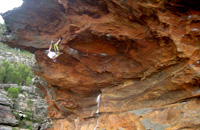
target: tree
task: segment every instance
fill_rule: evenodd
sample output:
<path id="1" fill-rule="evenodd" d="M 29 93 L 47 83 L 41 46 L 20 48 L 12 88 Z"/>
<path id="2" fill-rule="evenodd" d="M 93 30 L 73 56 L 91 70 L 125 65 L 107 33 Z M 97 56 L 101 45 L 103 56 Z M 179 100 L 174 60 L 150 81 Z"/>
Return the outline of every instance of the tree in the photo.
<path id="1" fill-rule="evenodd" d="M 8 97 L 12 98 L 12 99 L 16 98 L 14 99 L 18 98 L 19 93 L 20 93 L 18 88 L 13 87 L 9 87 L 11 88 L 8 88 L 7 92 L 8 90 Z"/>
<path id="2" fill-rule="evenodd" d="M 30 85 L 32 81 L 31 79 L 32 79 L 31 69 L 26 65 L 24 64 L 15 63 L 14 65 L 7 61 L 3 61 L 0 65 L 1 70 L 0 71 L 0 83 L 14 83 L 20 85 Z"/>
<path id="3" fill-rule="evenodd" d="M 5 81 L 6 73 L 6 68 L 5 67 L 1 67 L 0 72 L 0 83 L 3 83 Z"/>

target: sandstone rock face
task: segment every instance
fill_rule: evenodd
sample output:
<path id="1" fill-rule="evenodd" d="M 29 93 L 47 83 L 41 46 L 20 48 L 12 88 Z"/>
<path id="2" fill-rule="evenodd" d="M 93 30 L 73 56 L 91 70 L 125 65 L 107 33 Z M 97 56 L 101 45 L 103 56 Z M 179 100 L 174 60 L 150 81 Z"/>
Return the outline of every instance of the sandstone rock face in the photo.
<path id="1" fill-rule="evenodd" d="M 148 129 L 157 130 L 194 129 L 200 129 L 200 111 L 199 106 L 200 86 L 200 14 L 200 1 L 181 0 L 146 0 L 63 0 L 24 0 L 24 4 L 19 8 L 7 13 L 3 14 L 7 27 L 7 31 L 2 41 L 13 47 L 18 47 L 34 53 L 36 58 L 35 68 L 34 66 L 35 73 L 49 84 L 39 83 L 39 87 L 43 92 L 49 105 L 49 114 L 55 126 L 51 129 L 58 130 L 142 130 Z M 48 58 L 44 51 L 48 49 L 50 40 L 57 40 L 59 36 L 64 37 L 59 47 L 64 54 L 60 55 L 55 62 Z"/>

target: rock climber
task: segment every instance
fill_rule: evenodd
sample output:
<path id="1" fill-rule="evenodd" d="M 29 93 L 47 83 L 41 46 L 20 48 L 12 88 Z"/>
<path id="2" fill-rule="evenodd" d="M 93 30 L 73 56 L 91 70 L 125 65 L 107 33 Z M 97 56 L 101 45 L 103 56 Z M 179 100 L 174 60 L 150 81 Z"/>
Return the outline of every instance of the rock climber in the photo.
<path id="1" fill-rule="evenodd" d="M 45 51 L 48 57 L 54 61 L 55 62 L 56 62 L 56 58 L 62 54 L 64 54 L 60 52 L 59 49 L 59 43 L 61 42 L 62 38 L 61 36 L 57 42 L 54 42 L 52 40 L 48 50 Z M 51 51 L 52 47 L 53 44 L 54 50 L 55 51 Z"/>

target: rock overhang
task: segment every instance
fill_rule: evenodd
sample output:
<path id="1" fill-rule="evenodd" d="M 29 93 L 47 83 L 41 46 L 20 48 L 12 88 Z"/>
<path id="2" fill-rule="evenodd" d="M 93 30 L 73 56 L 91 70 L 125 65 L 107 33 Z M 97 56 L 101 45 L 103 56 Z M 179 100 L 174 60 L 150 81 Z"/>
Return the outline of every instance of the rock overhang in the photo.
<path id="1" fill-rule="evenodd" d="M 115 0 L 97 0 L 93 1 L 89 0 L 54 0 L 50 1 L 45 0 L 24 2 L 23 6 L 11 13 L 5 13 L 3 16 L 7 26 L 7 30 L 4 41 L 9 45 L 23 48 L 35 53 L 36 58 L 35 73 L 48 82 L 52 90 L 46 88 L 48 100 L 53 107 L 59 111 L 57 116 L 63 118 L 67 115 L 74 113 L 80 117 L 86 118 L 95 116 L 96 106 L 95 100 L 101 92 L 101 103 L 99 109 L 99 113 L 125 112 L 131 110 L 148 107 L 154 107 L 163 106 L 186 99 L 198 96 L 198 85 L 193 84 L 199 84 L 199 58 L 200 54 L 199 49 L 199 26 L 200 14 L 197 6 L 199 2 L 193 2 L 188 0 L 180 1 L 179 0 L 173 1 L 166 0 L 162 1 L 143 1 L 129 0 L 125 1 Z M 49 59 L 44 52 L 48 47 L 51 40 L 57 40 L 60 35 L 64 38 L 59 47 L 65 53 L 58 57 L 56 63 Z"/>

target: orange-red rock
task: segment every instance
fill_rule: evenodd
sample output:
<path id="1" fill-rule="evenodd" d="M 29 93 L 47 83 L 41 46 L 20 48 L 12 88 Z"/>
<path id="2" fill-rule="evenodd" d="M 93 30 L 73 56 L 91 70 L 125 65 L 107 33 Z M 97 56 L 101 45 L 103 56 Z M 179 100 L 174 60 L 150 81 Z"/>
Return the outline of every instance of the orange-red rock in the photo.
<path id="1" fill-rule="evenodd" d="M 146 130 L 200 129 L 199 117 L 200 75 L 200 18 L 199 1 L 181 0 L 176 0 L 172 1 L 162 0 L 145 1 L 133 0 L 60 0 L 56 1 L 52 0 L 24 0 L 23 6 L 10 12 L 3 14 L 7 27 L 7 31 L 2 41 L 13 47 L 17 47 L 34 52 L 36 59 L 34 71 L 38 75 L 49 84 L 39 86 L 46 95 L 46 99 L 49 104 L 49 114 L 54 124 L 53 130 Z M 48 49 L 51 40 L 57 40 L 60 36 L 64 37 L 60 47 L 64 54 L 58 57 L 56 62 L 54 62 L 46 56 L 44 51 Z"/>

